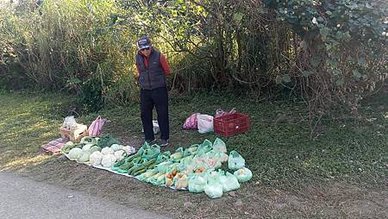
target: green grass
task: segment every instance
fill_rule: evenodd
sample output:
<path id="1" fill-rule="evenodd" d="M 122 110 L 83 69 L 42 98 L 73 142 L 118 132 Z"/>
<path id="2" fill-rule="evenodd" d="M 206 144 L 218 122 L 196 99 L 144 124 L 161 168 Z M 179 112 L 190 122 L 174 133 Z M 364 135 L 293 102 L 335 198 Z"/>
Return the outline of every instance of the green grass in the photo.
<path id="1" fill-rule="evenodd" d="M 350 119 L 333 121 L 329 119 L 323 121 L 319 137 L 311 139 L 306 113 L 306 107 L 301 103 L 273 102 L 265 102 L 259 103 L 252 101 L 248 97 L 214 94 L 199 94 L 191 96 L 177 96 L 171 97 L 170 111 L 171 129 L 171 141 L 174 148 L 199 143 L 206 139 L 213 140 L 217 137 L 213 134 L 200 134 L 195 131 L 183 131 L 181 127 L 185 119 L 192 113 L 196 112 L 214 114 L 216 109 L 221 108 L 228 110 L 234 107 L 239 111 L 250 115 L 252 125 L 248 133 L 222 139 L 226 142 L 229 151 L 236 150 L 241 153 L 246 160 L 247 166 L 253 171 L 254 177 L 251 183 L 260 183 L 278 187 L 297 189 L 307 183 L 317 183 L 335 180 L 346 181 L 374 186 L 386 180 L 388 165 L 388 135 L 387 131 L 388 117 L 386 96 L 373 98 L 364 103 L 362 110 L 365 119 L 358 120 Z M 0 147 L 1 167 L 5 166 L 13 160 L 19 157 L 34 157 L 42 144 L 58 136 L 58 128 L 72 106 L 72 99 L 64 95 L 56 94 L 2 93 L 0 105 Z M 130 141 L 133 137 L 139 139 L 142 135 L 139 107 L 137 103 L 126 107 L 114 107 L 105 109 L 98 113 L 111 121 L 104 129 L 104 133 L 109 133 L 124 141 Z M 88 124 L 99 114 L 95 113 L 81 116 L 77 121 Z"/>
<path id="2" fill-rule="evenodd" d="M 63 117 L 67 113 L 66 106 L 70 105 L 71 99 L 65 96 L 56 94 L 27 93 L 8 93 L 3 92 L 0 95 L 0 153 L 1 160 L 0 165 L 4 165 L 18 158 L 35 156 L 41 145 L 46 142 L 57 137 L 58 137 L 58 128 L 61 124 Z"/>

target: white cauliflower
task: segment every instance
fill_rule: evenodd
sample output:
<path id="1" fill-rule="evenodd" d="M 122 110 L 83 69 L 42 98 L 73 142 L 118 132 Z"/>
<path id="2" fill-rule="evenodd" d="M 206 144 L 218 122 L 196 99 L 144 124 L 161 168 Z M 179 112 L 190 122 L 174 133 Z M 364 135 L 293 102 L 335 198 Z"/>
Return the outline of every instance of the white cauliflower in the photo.
<path id="1" fill-rule="evenodd" d="M 119 150 L 114 152 L 114 156 L 115 156 L 117 161 L 118 161 L 122 160 L 125 156 L 126 154 L 124 150 Z"/>
<path id="2" fill-rule="evenodd" d="M 91 164 L 91 165 L 96 166 L 100 166 L 101 164 L 102 159 L 103 155 L 100 151 L 96 151 L 94 152 L 90 155 L 89 160 Z"/>
<path id="3" fill-rule="evenodd" d="M 122 149 L 124 147 L 122 145 L 116 144 L 112 144 L 110 147 L 113 151 L 117 151 Z"/>
<path id="4" fill-rule="evenodd" d="M 125 146 L 121 149 L 124 150 L 127 155 L 128 155 L 132 154 L 136 152 L 136 149 L 134 147 L 127 145 L 129 146 Z"/>
<path id="5" fill-rule="evenodd" d="M 107 155 L 103 155 L 101 163 L 103 167 L 110 168 L 113 166 L 116 161 L 116 157 L 112 154 L 105 154 Z"/>
<path id="6" fill-rule="evenodd" d="M 113 154 L 114 152 L 114 150 L 108 147 L 104 147 L 106 148 L 102 148 L 101 153 L 104 155 Z"/>

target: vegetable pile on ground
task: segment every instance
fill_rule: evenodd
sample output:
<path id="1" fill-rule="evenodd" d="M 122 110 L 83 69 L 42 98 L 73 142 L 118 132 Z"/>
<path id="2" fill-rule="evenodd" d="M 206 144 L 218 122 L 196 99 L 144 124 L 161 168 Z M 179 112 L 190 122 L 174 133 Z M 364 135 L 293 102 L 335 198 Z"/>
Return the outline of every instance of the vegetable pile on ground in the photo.
<path id="1" fill-rule="evenodd" d="M 83 163 L 97 167 L 111 168 L 115 162 L 121 161 L 125 156 L 135 153 L 135 148 L 128 146 L 121 145 L 118 141 L 109 135 L 105 135 L 101 137 L 83 137 L 79 143 L 75 143 L 70 141 L 65 144 L 61 151 L 67 157 L 71 160 L 74 160 L 78 162 Z"/>
<path id="2" fill-rule="evenodd" d="M 156 144 L 152 145 L 146 143 L 134 154 L 133 148 L 129 146 L 123 146 L 110 140 L 113 144 L 100 145 L 101 138 L 85 138 L 87 139 L 82 139 L 79 145 L 71 150 L 65 155 L 70 159 L 85 163 L 96 167 L 103 168 L 116 173 L 134 177 L 138 180 L 160 186 L 166 186 L 174 189 L 185 190 L 195 193 L 205 192 L 211 198 L 219 198 L 226 192 L 232 191 L 240 188 L 240 183 L 246 182 L 252 178 L 252 173 L 249 169 L 245 167 L 245 160 L 237 151 L 231 151 L 227 156 L 227 149 L 225 144 L 221 139 L 217 138 L 213 143 L 206 139 L 200 144 L 194 144 L 187 148 L 180 147 L 173 152 L 168 151 L 160 152 L 160 146 Z"/>

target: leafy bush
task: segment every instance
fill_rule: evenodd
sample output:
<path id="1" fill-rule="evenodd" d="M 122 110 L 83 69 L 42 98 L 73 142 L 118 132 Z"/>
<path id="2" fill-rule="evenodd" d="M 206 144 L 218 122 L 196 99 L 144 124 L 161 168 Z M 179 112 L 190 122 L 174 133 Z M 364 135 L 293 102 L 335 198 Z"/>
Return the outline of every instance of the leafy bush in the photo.
<path id="1" fill-rule="evenodd" d="M 296 70 L 293 75 L 286 73 L 283 78 L 290 81 L 291 77 L 300 82 L 304 96 L 308 98 L 310 112 L 319 117 L 338 104 L 349 106 L 352 112 L 356 114 L 359 102 L 365 95 L 376 90 L 377 85 L 387 77 L 388 64 L 386 44 L 388 38 L 386 34 L 388 22 L 386 15 L 388 11 L 387 5 L 377 1 L 350 1 L 346 0 L 338 1 L 292 1 L 266 0 L 266 5 L 275 11 L 279 19 L 289 24 L 294 32 L 301 38 L 295 66 Z"/>
<path id="2" fill-rule="evenodd" d="M 32 81 L 35 85 L 45 89 L 68 90 L 80 95 L 82 102 L 98 109 L 94 104 L 126 104 L 130 101 L 137 101 L 138 88 L 133 76 L 134 69 L 135 40 L 145 34 L 151 37 L 154 45 L 167 55 L 173 70 L 170 86 L 180 92 L 198 90 L 232 90 L 239 93 L 250 93 L 258 99 L 264 94 L 273 97 L 286 94 L 305 99 L 309 107 L 312 121 L 331 111 L 335 106 L 348 106 L 355 114 L 359 105 L 359 100 L 377 89 L 379 85 L 387 76 L 387 6 L 380 1 L 343 0 L 339 1 L 291 1 L 275 0 L 253 1 L 244 0 L 232 1 L 127 1 L 46 0 L 40 7 L 21 7 L 16 10 L 1 8 L 0 39 L 16 56 L 12 72 L 10 63 L 0 65 L 0 70 L 7 73 L 2 83 L 10 84 L 14 81 Z"/>

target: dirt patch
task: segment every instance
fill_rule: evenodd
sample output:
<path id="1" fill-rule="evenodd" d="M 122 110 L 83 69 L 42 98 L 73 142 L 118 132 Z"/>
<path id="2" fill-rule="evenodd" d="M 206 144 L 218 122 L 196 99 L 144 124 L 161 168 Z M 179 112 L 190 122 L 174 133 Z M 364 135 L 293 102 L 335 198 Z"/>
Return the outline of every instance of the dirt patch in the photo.
<path id="1" fill-rule="evenodd" d="M 324 185 L 306 185 L 303 191 L 294 191 L 290 192 L 259 184 L 254 182 L 243 184 L 241 189 L 225 194 L 222 198 L 214 200 L 209 199 L 204 193 L 194 194 L 184 191 L 177 191 L 162 187 L 158 187 L 143 183 L 135 179 L 73 162 L 62 156 L 37 166 L 17 170 L 18 174 L 40 181 L 75 190 L 83 191 L 92 196 L 110 200 L 128 207 L 136 207 L 177 218 L 302 218 L 320 217 L 331 218 L 388 218 L 388 191 L 385 186 L 377 189 L 365 188 L 355 185 L 350 185 L 343 183 L 335 183 Z"/>

